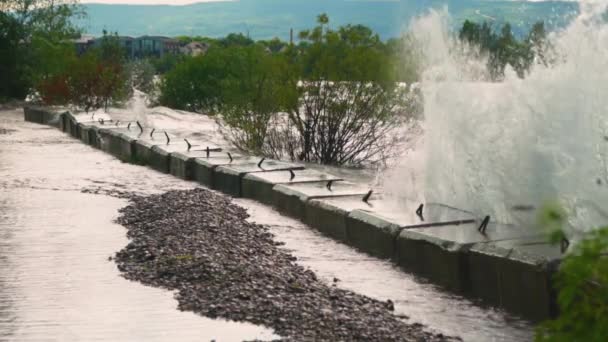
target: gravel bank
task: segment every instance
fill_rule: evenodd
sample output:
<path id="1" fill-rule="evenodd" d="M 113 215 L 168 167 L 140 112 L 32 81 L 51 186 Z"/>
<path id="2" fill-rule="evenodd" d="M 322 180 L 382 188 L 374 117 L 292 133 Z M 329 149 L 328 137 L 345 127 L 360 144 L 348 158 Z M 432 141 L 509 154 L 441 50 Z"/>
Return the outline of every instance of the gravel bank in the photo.
<path id="1" fill-rule="evenodd" d="M 233 204 L 229 198 L 203 189 L 175 191 L 147 197 L 133 196 L 130 205 L 122 209 L 118 222 L 127 228 L 131 241 L 126 248 L 116 254 L 116 262 L 126 278 L 153 286 L 176 290 L 179 309 L 193 311 L 208 317 L 248 322 L 273 328 L 277 334 L 288 340 L 315 340 L 442 341 L 455 339 L 426 331 L 420 324 L 409 324 L 392 314 L 392 302 L 382 302 L 320 282 L 313 272 L 296 264 L 296 259 L 278 246 L 266 227 L 247 222 L 246 210 Z"/>

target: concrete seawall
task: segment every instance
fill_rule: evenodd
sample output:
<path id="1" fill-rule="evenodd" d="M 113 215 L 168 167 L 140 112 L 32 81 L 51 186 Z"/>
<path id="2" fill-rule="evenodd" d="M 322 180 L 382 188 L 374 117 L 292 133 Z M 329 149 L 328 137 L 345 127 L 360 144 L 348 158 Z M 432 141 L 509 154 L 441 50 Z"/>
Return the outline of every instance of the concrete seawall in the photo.
<path id="1" fill-rule="evenodd" d="M 534 321 L 543 320 L 556 314 L 555 297 L 551 279 L 562 257 L 559 247 L 549 245 L 543 236 L 523 227 L 500 225 L 490 222 L 485 229 L 479 229 L 482 219 L 467 212 L 437 204 L 407 205 L 396 208 L 371 189 L 326 173 L 308 169 L 298 164 L 226 153 L 209 141 L 184 142 L 168 133 L 122 125 L 113 125 L 110 117 L 76 116 L 68 112 L 56 113 L 39 107 L 25 107 L 24 112 L 26 121 L 54 126 L 89 145 L 109 153 L 123 161 L 151 167 L 158 171 L 196 182 L 235 197 L 249 198 L 274 207 L 284 214 L 298 219 L 326 235 L 376 257 L 388 259 L 403 268 L 457 293 L 480 299 L 487 303 Z"/>

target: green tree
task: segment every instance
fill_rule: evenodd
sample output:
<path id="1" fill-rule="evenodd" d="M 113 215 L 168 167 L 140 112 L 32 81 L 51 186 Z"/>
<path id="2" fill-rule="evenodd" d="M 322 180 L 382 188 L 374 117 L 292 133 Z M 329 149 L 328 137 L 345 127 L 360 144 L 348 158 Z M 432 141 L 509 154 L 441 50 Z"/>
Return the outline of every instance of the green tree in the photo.
<path id="1" fill-rule="evenodd" d="M 160 96 L 159 100 L 161 104 L 173 108 L 211 114 L 218 112 L 223 101 L 222 96 L 222 81 L 226 79 L 230 71 L 228 68 L 228 62 L 233 58 L 231 50 L 218 47 L 210 49 L 205 56 L 190 57 L 185 58 L 183 62 L 176 65 L 175 68 L 163 76 L 160 86 Z"/>
<path id="2" fill-rule="evenodd" d="M 61 60 L 56 60 L 46 53 L 56 53 L 54 46 L 66 46 L 65 42 L 78 36 L 79 32 L 72 22 L 73 18 L 84 14 L 76 1 L 46 0 L 0 0 L 0 47 L 8 53 L 2 55 L 3 62 L 1 66 L 3 70 L 0 91 L 4 92 L 0 96 L 24 98 L 36 81 L 43 79 L 50 70 L 55 69 Z"/>
<path id="3" fill-rule="evenodd" d="M 232 33 L 230 34 L 224 38 L 218 40 L 218 44 L 223 47 L 248 46 L 253 45 L 255 42 L 247 36 L 246 36 L 241 33 Z"/>
<path id="4" fill-rule="evenodd" d="M 546 34 L 543 23 L 539 22 L 534 25 L 526 38 L 521 40 L 517 39 L 512 32 L 511 26 L 508 22 L 502 26 L 500 32 L 496 33 L 490 24 L 486 22 L 479 24 L 466 20 L 459 32 L 459 38 L 467 43 L 478 47 L 480 51 L 488 56 L 488 70 L 492 79 L 499 80 L 504 77 L 505 68 L 509 65 L 514 69 L 518 76 L 523 78 L 532 65 L 537 56 L 540 62 L 545 64 L 549 63 L 548 54 L 549 49 L 546 40 Z"/>
<path id="5" fill-rule="evenodd" d="M 230 128 L 230 137 L 237 147 L 256 154 L 269 154 L 267 137 L 270 129 L 271 119 L 281 111 L 282 105 L 282 99 L 283 77 L 288 67 L 283 57 L 279 55 L 268 54 L 262 46 L 252 46 L 243 48 L 235 48 L 232 52 L 228 67 L 230 71 L 227 78 L 222 83 L 223 100 L 222 115 L 224 120 Z"/>
<path id="6" fill-rule="evenodd" d="M 288 153 L 304 161 L 314 161 L 326 164 L 352 164 L 357 165 L 378 160 L 389 147 L 388 137 L 401 118 L 395 114 L 396 108 L 402 104 L 403 94 L 397 86 L 394 70 L 395 61 L 386 53 L 386 49 L 375 34 L 369 29 L 363 26 L 344 26 L 335 31 L 328 28 L 329 18 L 325 15 L 319 15 L 315 29 L 300 32 L 300 39 L 307 41 L 309 45 L 296 60 L 295 64 L 298 71 L 287 88 L 289 92 L 286 97 L 290 123 L 298 133 L 296 148 L 297 152 Z"/>
<path id="7" fill-rule="evenodd" d="M 28 89 L 28 82 L 25 76 L 25 65 L 21 62 L 20 49 L 18 49 L 22 35 L 21 30 L 22 28 L 14 17 L 4 12 L 0 12 L 0 100 L 11 98 L 23 98 L 27 95 Z"/>

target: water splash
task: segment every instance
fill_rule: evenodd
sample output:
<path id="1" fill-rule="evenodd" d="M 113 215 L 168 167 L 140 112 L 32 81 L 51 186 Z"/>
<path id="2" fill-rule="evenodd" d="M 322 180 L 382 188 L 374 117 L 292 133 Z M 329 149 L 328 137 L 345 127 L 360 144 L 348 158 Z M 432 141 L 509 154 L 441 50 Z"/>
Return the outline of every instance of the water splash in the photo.
<path id="1" fill-rule="evenodd" d="M 554 48 L 556 63 L 550 66 L 535 65 L 525 79 L 518 78 L 513 70 L 507 69 L 505 79 L 499 83 L 484 82 L 485 59 L 457 41 L 449 30 L 449 17 L 446 10 L 434 11 L 412 23 L 410 30 L 420 42 L 425 61 L 425 69 L 420 86 L 425 98 L 425 133 L 416 152 L 407 154 L 398 166 L 387 172 L 385 178 L 392 186 L 386 188 L 391 196 L 442 203 L 472 211 L 480 216 L 491 215 L 495 220 L 506 223 L 533 224 L 533 215 L 528 215 L 524 223 L 513 208 L 539 207 L 547 201 L 556 200 L 568 211 L 573 234 L 608 223 L 608 217 L 600 208 L 608 199 L 608 52 L 608 26 L 605 19 L 608 1 L 580 1 L 580 15 L 563 31 L 552 33 L 549 38 Z M 391 191 L 397 182 L 408 195 L 399 195 Z"/>

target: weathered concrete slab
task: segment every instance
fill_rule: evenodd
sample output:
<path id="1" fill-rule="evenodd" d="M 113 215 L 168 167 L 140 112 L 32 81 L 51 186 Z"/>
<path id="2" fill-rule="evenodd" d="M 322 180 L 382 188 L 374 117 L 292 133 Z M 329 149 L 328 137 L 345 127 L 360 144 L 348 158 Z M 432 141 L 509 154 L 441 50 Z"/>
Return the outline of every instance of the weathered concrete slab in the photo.
<path id="1" fill-rule="evenodd" d="M 168 145 L 153 145 L 150 151 L 149 157 L 149 161 L 148 165 L 154 169 L 160 172 L 166 173 L 170 173 L 170 156 L 172 152 L 185 151 L 187 150 L 187 146 L 182 142 Z"/>
<path id="2" fill-rule="evenodd" d="M 250 164 L 260 159 L 236 154 L 231 154 L 232 160 L 227 153 L 217 152 L 211 152 L 209 158 L 195 158 L 193 167 L 194 169 L 194 178 L 197 182 L 210 188 L 214 188 L 215 182 L 214 175 L 215 177 L 215 168 L 222 166 L 226 166 L 240 164 Z"/>
<path id="3" fill-rule="evenodd" d="M 356 196 L 336 197 L 332 198 L 314 199 L 310 200 L 305 203 L 305 208 L 304 212 L 305 216 L 303 221 L 308 225 L 318 230 L 324 234 L 345 243 L 348 243 L 347 234 L 347 217 L 353 210 L 360 209 L 365 209 L 370 207 L 368 203 L 363 202 L 361 194 Z"/>
<path id="4" fill-rule="evenodd" d="M 556 314 L 555 298 L 551 278 L 563 256 L 559 247 L 549 244 L 546 237 L 538 236 L 519 239 L 477 244 L 471 247 L 467 258 L 470 277 L 470 293 L 488 303 L 501 307 L 534 321 L 546 320 Z"/>
<path id="5" fill-rule="evenodd" d="M 276 185 L 273 189 L 273 204 L 277 210 L 290 216 L 304 221 L 306 217 L 306 204 L 309 200 L 327 198 L 337 197 L 360 196 L 361 198 L 367 194 L 369 189 L 356 184 L 344 181 L 338 181 L 332 183 L 331 190 L 327 188 L 327 182 L 320 182 L 296 184 L 284 184 Z"/>
<path id="6" fill-rule="evenodd" d="M 536 236 L 538 233 L 522 227 L 498 225 L 493 223 L 489 224 L 484 235 L 478 231 L 479 222 L 454 225 L 448 225 L 436 227 L 406 229 L 402 230 L 397 240 L 396 251 L 396 258 L 399 265 L 406 269 L 412 270 L 446 287 L 459 291 L 468 291 L 469 269 L 467 265 L 467 255 L 471 247 L 478 243 L 510 240 Z"/>
<path id="7" fill-rule="evenodd" d="M 42 123 L 42 116 L 40 112 L 36 107 L 30 106 L 26 106 L 23 108 L 24 112 L 24 120 L 29 122 L 38 123 Z"/>
<path id="8" fill-rule="evenodd" d="M 109 115 L 105 114 L 97 114 L 94 116 L 90 114 L 84 113 L 74 114 L 69 112 L 65 120 L 65 132 L 69 134 L 78 139 L 81 139 L 82 134 L 80 129 L 81 127 L 80 123 L 98 123 L 102 125 L 110 126 L 112 120 Z"/>
<path id="9" fill-rule="evenodd" d="M 198 150 L 194 150 L 182 152 L 175 152 L 171 153 L 170 158 L 170 170 L 171 174 L 182 179 L 189 180 L 193 180 L 196 178 L 195 171 L 195 165 L 194 161 L 198 158 L 206 158 L 211 157 L 212 150 L 216 153 L 221 152 L 221 148 L 209 146 L 210 152 Z"/>
<path id="10" fill-rule="evenodd" d="M 60 114 L 50 109 L 42 107 L 34 106 L 24 106 L 24 119 L 25 121 L 37 123 L 56 127 L 60 127 Z"/>
<path id="11" fill-rule="evenodd" d="M 287 170 L 260 172 L 254 172 L 246 174 L 243 178 L 241 183 L 242 197 L 254 199 L 265 204 L 272 205 L 273 201 L 273 187 L 278 184 L 296 184 L 316 182 L 326 182 L 330 180 L 337 181 L 343 180 L 342 178 L 326 173 L 309 169 L 301 170 Z"/>
<path id="12" fill-rule="evenodd" d="M 101 149 L 111 154 L 124 162 L 132 162 L 135 154 L 134 149 L 134 144 L 135 140 L 128 135 L 128 129 L 124 127 L 120 127 L 103 125 L 97 127 L 97 133 L 99 144 Z M 80 128 L 85 128 L 82 124 Z"/>
<path id="13" fill-rule="evenodd" d="M 353 210 L 346 218 L 348 243 L 372 255 L 383 258 L 392 258 L 396 257 L 395 242 L 401 230 L 436 226 L 455 225 L 474 222 L 475 218 L 470 213 L 440 205 L 432 204 L 427 204 L 421 207 L 419 203 L 404 203 L 400 205 L 380 198 L 372 198 L 368 203 L 367 207 Z"/>
<path id="14" fill-rule="evenodd" d="M 214 189 L 218 190 L 236 197 L 242 197 L 242 180 L 245 175 L 252 173 L 258 173 L 276 171 L 299 170 L 304 169 L 304 166 L 296 164 L 271 160 L 264 160 L 260 165 L 261 159 L 253 163 L 243 163 L 226 165 L 217 167 L 214 171 Z"/>
<path id="15" fill-rule="evenodd" d="M 79 127 L 80 135 L 80 140 L 87 144 L 97 148 L 102 148 L 100 147 L 99 136 L 98 131 L 101 126 L 100 124 L 95 122 L 89 123 L 79 123 L 80 129 Z"/>
<path id="16" fill-rule="evenodd" d="M 133 143 L 133 149 L 134 155 L 132 161 L 132 163 L 139 165 L 150 165 L 150 163 L 152 152 L 152 148 L 157 144 L 148 140 L 143 139 L 137 140 Z"/>

